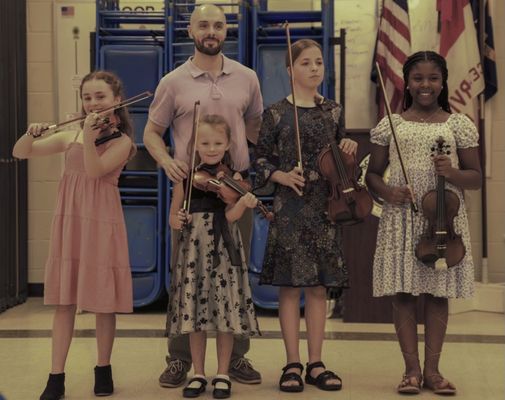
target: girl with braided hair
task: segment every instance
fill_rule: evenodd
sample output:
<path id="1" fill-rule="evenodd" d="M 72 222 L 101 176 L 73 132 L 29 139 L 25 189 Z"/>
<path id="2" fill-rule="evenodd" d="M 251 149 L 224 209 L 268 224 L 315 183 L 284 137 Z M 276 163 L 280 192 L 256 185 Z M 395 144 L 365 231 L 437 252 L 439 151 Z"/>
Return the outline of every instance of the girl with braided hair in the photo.
<path id="1" fill-rule="evenodd" d="M 421 51 L 410 56 L 403 65 L 404 91 L 403 113 L 391 115 L 404 163 L 412 184 L 413 200 L 403 178 L 398 154 L 391 142 L 392 135 L 388 118 L 383 118 L 371 132 L 372 151 L 366 179 L 370 189 L 385 200 L 378 232 L 378 237 L 373 267 L 373 296 L 393 295 L 393 317 L 396 331 L 405 364 L 405 373 L 397 389 L 398 393 L 419 393 L 423 385 L 437 394 L 456 394 L 456 387 L 439 373 L 439 361 L 445 336 L 448 318 L 448 298 L 467 298 L 473 295 L 474 268 L 472 260 L 468 222 L 462 190 L 481 188 L 481 171 L 478 152 L 478 135 L 475 125 L 465 114 L 451 114 L 447 85 L 448 73 L 445 59 L 433 51 Z M 414 213 L 409 206 L 412 200 L 420 207 L 422 196 L 427 192 L 436 188 L 437 176 L 445 176 L 446 188 L 457 195 L 461 204 L 454 220 L 455 233 L 461 235 L 466 251 L 464 258 L 456 265 L 448 269 L 438 270 L 428 267 L 415 257 L 415 248 L 428 223 L 422 212 Z M 424 293 L 425 339 L 424 367 L 422 371 L 419 362 L 416 311 L 418 297 Z M 450 154 L 430 157 L 431 149 L 440 135 L 450 147 Z M 389 182 L 385 183 L 382 177 L 388 162 L 391 172 Z"/>

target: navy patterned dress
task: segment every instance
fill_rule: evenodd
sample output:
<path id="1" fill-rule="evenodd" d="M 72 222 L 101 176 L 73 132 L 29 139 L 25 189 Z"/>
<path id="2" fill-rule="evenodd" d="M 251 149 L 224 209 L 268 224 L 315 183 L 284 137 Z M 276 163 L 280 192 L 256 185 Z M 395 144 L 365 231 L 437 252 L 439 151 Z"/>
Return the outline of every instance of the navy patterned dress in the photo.
<path id="1" fill-rule="evenodd" d="M 284 185 L 276 184 L 273 208 L 275 216 L 269 227 L 269 234 L 260 283 L 278 286 L 305 287 L 321 285 L 334 288 L 348 286 L 348 275 L 341 248 L 341 227 L 328 221 L 326 212 L 329 193 L 328 184 L 320 174 L 317 162 L 318 155 L 331 140 L 340 140 L 342 135 L 339 129 L 339 123 L 343 111 L 340 105 L 326 98 L 321 105 L 309 108 L 298 107 L 299 126 L 304 176 L 306 180 L 302 196 L 298 196 L 292 189 Z M 297 153 L 294 124 L 294 106 L 284 99 L 270 107 L 264 112 L 262 126 L 256 148 L 256 160 L 254 165 L 257 175 L 255 185 L 260 186 L 266 184 L 272 173 L 277 170 L 288 172 L 297 164 Z"/>

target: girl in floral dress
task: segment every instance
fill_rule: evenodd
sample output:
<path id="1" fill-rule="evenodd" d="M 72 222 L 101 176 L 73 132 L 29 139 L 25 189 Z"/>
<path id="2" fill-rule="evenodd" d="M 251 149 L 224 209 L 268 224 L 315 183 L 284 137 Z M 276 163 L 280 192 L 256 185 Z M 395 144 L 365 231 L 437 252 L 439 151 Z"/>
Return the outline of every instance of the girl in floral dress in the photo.
<path id="1" fill-rule="evenodd" d="M 455 394 L 456 387 L 440 374 L 438 367 L 448 320 L 448 298 L 467 298 L 473 295 L 474 270 L 463 190 L 481 188 L 481 170 L 479 160 L 477 130 L 471 120 L 463 114 L 452 114 L 449 106 L 447 85 L 448 73 L 444 58 L 435 52 L 423 51 L 410 55 L 403 67 L 405 87 L 404 94 L 404 112 L 391 115 L 406 169 L 416 198 L 412 199 L 403 177 L 397 151 L 393 144 L 389 121 L 385 117 L 371 132 L 372 151 L 366 179 L 369 187 L 385 200 L 379 227 L 373 268 L 374 296 L 393 296 L 393 314 L 396 331 L 405 363 L 405 373 L 397 389 L 401 393 L 419 393 L 423 385 L 437 394 Z M 460 203 L 459 211 L 454 220 L 455 234 L 460 234 L 467 253 L 458 265 L 439 271 L 425 265 L 415 257 L 415 248 L 428 223 L 421 209 L 421 199 L 425 193 L 436 188 L 438 174 L 446 179 L 446 188 L 458 196 Z M 424 368 L 422 372 L 419 360 L 416 313 L 417 297 L 424 293 L 425 339 Z M 432 149 L 440 135 L 450 147 L 450 154 L 431 157 Z M 390 180 L 387 184 L 381 179 L 388 162 L 391 170 Z M 421 211 L 415 213 L 411 210 L 410 203 L 414 200 Z"/>

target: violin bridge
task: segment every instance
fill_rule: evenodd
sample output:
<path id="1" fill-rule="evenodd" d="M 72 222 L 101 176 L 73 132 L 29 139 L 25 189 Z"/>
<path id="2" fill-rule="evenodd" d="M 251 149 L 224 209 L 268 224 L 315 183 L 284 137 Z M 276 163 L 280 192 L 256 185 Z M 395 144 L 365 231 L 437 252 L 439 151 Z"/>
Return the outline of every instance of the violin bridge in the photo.
<path id="1" fill-rule="evenodd" d="M 445 258 L 440 258 L 435 261 L 435 270 L 439 271 L 442 270 L 447 270 L 448 266 Z"/>
<path id="2" fill-rule="evenodd" d="M 343 192 L 344 193 L 348 193 L 354 191 L 354 188 L 351 187 L 351 188 L 344 189 Z"/>
<path id="3" fill-rule="evenodd" d="M 446 235 L 447 233 L 447 231 L 436 231 L 435 234 L 440 235 Z"/>

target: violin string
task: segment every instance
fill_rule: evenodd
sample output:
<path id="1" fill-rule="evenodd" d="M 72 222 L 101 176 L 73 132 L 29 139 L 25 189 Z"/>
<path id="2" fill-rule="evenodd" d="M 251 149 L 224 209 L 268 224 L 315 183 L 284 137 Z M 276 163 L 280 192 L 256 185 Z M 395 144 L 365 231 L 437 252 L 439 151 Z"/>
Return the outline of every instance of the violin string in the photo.
<path id="1" fill-rule="evenodd" d="M 237 182 L 232 178 L 228 176 L 224 175 L 221 179 L 222 181 L 243 196 L 249 192 L 245 190 L 245 189 L 241 187 L 239 183 Z M 265 217 L 267 217 L 269 212 L 260 200 L 259 199 L 256 208 L 257 208 L 263 213 Z"/>
<path id="2" fill-rule="evenodd" d="M 238 183 L 236 183 L 234 179 L 226 175 L 221 178 L 226 184 L 239 193 L 239 194 L 244 195 L 248 192 L 242 188 Z"/>
<path id="3" fill-rule="evenodd" d="M 441 175 L 437 175 L 437 231 L 440 232 L 445 230 L 445 177 Z M 439 155 L 443 154 L 443 145 L 444 141 L 441 136 L 437 141 L 437 154 Z M 437 243 L 442 245 L 445 241 L 445 237 L 444 239 L 440 233 L 437 237 Z"/>
<path id="4" fill-rule="evenodd" d="M 335 143 L 332 143 L 332 151 L 334 155 L 334 159 L 337 167 L 338 173 L 339 174 L 343 184 L 346 188 L 349 187 L 349 182 L 347 178 L 347 174 L 346 174 L 342 159 L 338 149 Z M 344 191 L 343 193 L 344 197 L 348 197 L 348 194 Z"/>

